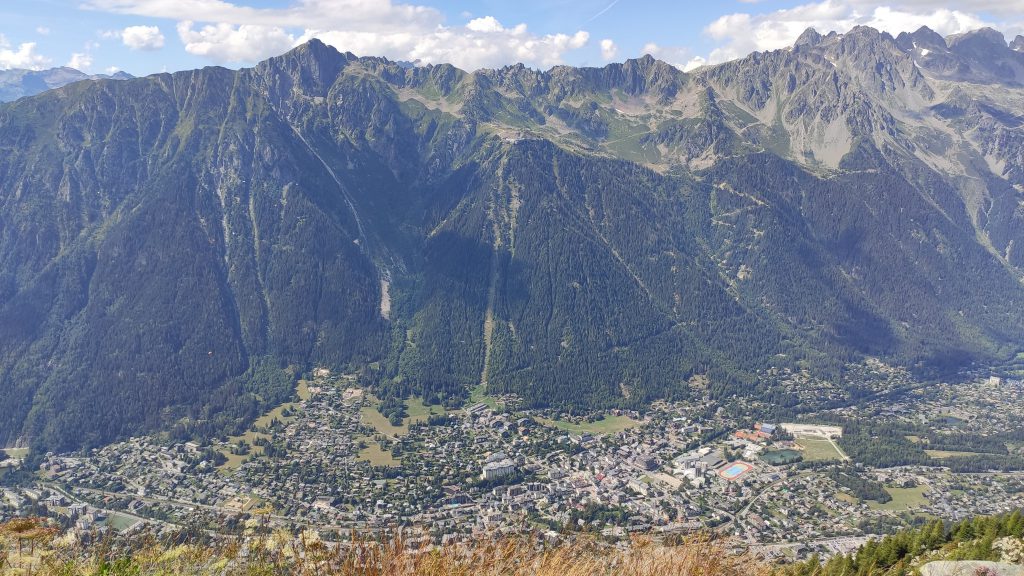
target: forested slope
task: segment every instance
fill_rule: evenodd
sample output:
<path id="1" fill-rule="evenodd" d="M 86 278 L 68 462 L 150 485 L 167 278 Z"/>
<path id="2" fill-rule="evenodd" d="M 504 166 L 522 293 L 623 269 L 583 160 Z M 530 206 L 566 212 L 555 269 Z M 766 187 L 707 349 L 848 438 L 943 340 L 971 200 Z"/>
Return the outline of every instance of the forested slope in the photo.
<path id="1" fill-rule="evenodd" d="M 923 76 L 899 41 L 867 28 L 843 36 L 807 37 L 794 50 L 768 53 L 686 74 L 648 57 L 598 69 L 558 67 L 544 73 L 516 66 L 467 74 L 450 66 L 406 67 L 378 58 L 356 58 L 315 41 L 247 70 L 213 68 L 130 80 L 80 83 L 0 106 L 0 441 L 24 439 L 44 448 L 74 448 L 172 425 L 206 431 L 243 421 L 286 396 L 296 375 L 317 366 L 357 370 L 385 396 L 418 394 L 432 401 L 459 403 L 481 382 L 494 392 L 517 393 L 528 405 L 580 410 L 613 406 L 641 407 L 657 398 L 686 396 L 691 375 L 710 375 L 717 394 L 757 393 L 757 371 L 776 364 L 834 375 L 848 362 L 876 355 L 929 375 L 1013 357 L 1024 338 L 1019 256 L 1021 178 L 1016 151 L 1024 137 L 1003 112 L 1023 94 L 1012 85 L 985 91 L 978 84 Z"/>

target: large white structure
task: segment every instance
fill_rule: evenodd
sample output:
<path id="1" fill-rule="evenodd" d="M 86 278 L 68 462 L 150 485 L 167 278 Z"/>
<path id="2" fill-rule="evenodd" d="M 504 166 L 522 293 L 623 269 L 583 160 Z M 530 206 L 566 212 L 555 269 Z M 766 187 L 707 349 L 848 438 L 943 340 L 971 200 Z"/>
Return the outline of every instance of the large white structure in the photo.
<path id="1" fill-rule="evenodd" d="M 515 465 L 511 459 L 505 458 L 503 459 L 486 463 L 483 467 L 481 477 L 485 480 L 492 480 L 508 476 L 514 473 L 515 469 Z"/>
<path id="2" fill-rule="evenodd" d="M 842 437 L 842 428 L 838 426 L 833 426 L 793 423 L 783 423 L 779 425 L 787 432 L 795 436 L 818 436 L 826 438 L 837 438 Z"/>

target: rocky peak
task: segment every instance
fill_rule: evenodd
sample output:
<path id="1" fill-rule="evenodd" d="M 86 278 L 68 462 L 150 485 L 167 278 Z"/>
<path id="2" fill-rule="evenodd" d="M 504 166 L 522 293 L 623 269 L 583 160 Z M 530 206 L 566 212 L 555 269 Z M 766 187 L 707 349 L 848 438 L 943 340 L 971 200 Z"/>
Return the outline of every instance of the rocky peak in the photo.
<path id="1" fill-rule="evenodd" d="M 837 37 L 837 41 L 828 45 L 828 50 L 836 60 L 847 60 L 860 69 L 868 69 L 875 68 L 877 64 L 889 63 L 894 59 L 903 57 L 902 51 L 897 48 L 895 39 L 887 33 L 865 26 L 857 26 L 847 33 Z"/>
<path id="2" fill-rule="evenodd" d="M 960 34 L 952 35 L 947 38 L 947 43 L 950 49 L 959 54 L 980 57 L 993 50 L 1000 52 L 1005 51 L 1008 47 L 1004 35 L 998 31 L 987 27 Z"/>
<path id="3" fill-rule="evenodd" d="M 912 33 L 903 32 L 897 37 L 896 42 L 900 49 L 908 52 L 914 49 L 936 51 L 946 51 L 948 47 L 944 38 L 940 35 L 926 26 L 922 26 L 916 31 Z"/>
<path id="4" fill-rule="evenodd" d="M 1024 52 L 1024 35 L 1017 35 L 1015 39 L 1010 43 L 1009 47 L 1013 50 L 1019 52 Z"/>
<path id="5" fill-rule="evenodd" d="M 289 77 L 289 87 L 298 85 L 305 93 L 316 96 L 324 96 L 343 69 L 352 61 L 357 60 L 356 56 L 350 53 L 343 53 L 315 38 L 280 56 L 271 58 L 259 64 L 256 69 L 259 74 L 268 77 L 274 78 L 274 83 L 284 80 L 283 76 Z"/>
<path id="6" fill-rule="evenodd" d="M 899 47 L 896 39 L 889 34 L 866 26 L 858 26 L 827 48 L 827 56 L 848 74 L 856 78 L 862 88 L 875 93 L 892 95 L 904 89 L 920 92 L 927 99 L 930 90 L 926 85 L 924 79 L 907 52 Z"/>
<path id="7" fill-rule="evenodd" d="M 952 73 L 944 76 L 966 81 L 988 84 L 992 83 L 1017 85 L 1024 84 L 1024 53 L 1010 48 L 1001 32 L 988 28 L 977 30 L 948 37 L 947 42 L 951 53 L 956 59 L 956 66 Z"/>
<path id="8" fill-rule="evenodd" d="M 641 94 L 647 92 L 654 92 L 665 98 L 674 97 L 678 90 L 682 73 L 674 67 L 647 54 L 638 59 L 627 60 L 620 68 L 625 85 L 623 87 L 630 94 Z"/>
<path id="9" fill-rule="evenodd" d="M 794 44 L 794 48 L 805 46 L 810 46 L 812 47 L 820 44 L 823 38 L 813 27 L 808 27 L 797 39 Z"/>
<path id="10" fill-rule="evenodd" d="M 853 47 L 875 47 L 887 44 L 894 44 L 895 40 L 889 33 L 880 31 L 869 26 L 857 25 L 851 31 L 842 36 L 842 42 L 848 46 Z"/>
<path id="11" fill-rule="evenodd" d="M 544 74 L 536 70 L 526 67 L 523 63 L 518 63 L 495 70 L 481 70 L 476 73 L 487 76 L 495 85 L 509 92 L 532 98 L 544 90 Z"/>

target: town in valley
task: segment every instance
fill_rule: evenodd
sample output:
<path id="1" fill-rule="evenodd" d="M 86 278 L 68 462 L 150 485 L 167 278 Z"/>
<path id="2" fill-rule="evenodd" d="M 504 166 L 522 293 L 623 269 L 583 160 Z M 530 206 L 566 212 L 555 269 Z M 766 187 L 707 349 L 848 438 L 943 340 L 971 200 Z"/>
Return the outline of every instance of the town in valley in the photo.
<path id="1" fill-rule="evenodd" d="M 852 408 L 845 391 L 801 374 L 767 374 L 809 409 L 786 421 L 750 417 L 771 409 L 752 398 L 711 399 L 706 382 L 693 378 L 690 401 L 657 403 L 644 413 L 618 411 L 581 418 L 520 409 L 515 397 L 489 397 L 480 389 L 463 408 L 449 410 L 409 398 L 402 419 L 389 419 L 378 411 L 380 401 L 354 377 L 319 369 L 300 382 L 295 399 L 258 419 L 245 435 L 204 442 L 174 442 L 165 436 L 139 437 L 86 452 L 29 456 L 25 450 L 10 449 L 4 465 L 2 516 L 40 514 L 57 518 L 84 538 L 101 531 L 176 530 L 189 526 L 229 536 L 267 525 L 296 530 L 315 530 L 325 540 L 342 540 L 354 534 L 404 529 L 414 543 L 441 544 L 504 534 L 535 534 L 539 540 L 556 541 L 586 532 L 615 543 L 638 533 L 670 538 L 705 530 L 731 537 L 733 545 L 775 561 L 852 551 L 871 538 L 936 518 L 952 520 L 1024 508 L 1024 473 L 1018 465 L 1024 446 L 1020 427 L 1024 387 L 1018 379 L 979 375 L 967 383 L 918 385 L 904 372 L 873 361 L 854 371 L 872 397 Z M 895 446 L 911 446 L 911 464 L 865 463 L 851 434 L 896 435 Z M 982 439 L 976 447 L 949 446 L 966 438 Z M 985 456 L 997 457 L 1003 469 L 986 466 Z"/>

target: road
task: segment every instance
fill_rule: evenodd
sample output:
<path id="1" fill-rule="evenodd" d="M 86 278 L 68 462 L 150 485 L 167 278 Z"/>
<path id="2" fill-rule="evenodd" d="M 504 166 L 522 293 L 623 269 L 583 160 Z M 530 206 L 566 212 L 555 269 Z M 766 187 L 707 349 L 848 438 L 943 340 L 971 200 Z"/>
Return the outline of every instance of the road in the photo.
<path id="1" fill-rule="evenodd" d="M 220 514 L 230 515 L 241 513 L 239 509 L 178 500 L 163 497 L 145 496 L 138 496 L 127 494 L 119 494 L 82 487 L 74 487 L 74 489 L 104 497 L 109 495 L 127 497 L 150 504 L 165 505 L 205 510 Z M 291 524 L 324 530 L 332 530 L 343 532 L 354 530 L 363 530 L 374 531 L 379 528 L 370 526 L 366 522 L 353 520 L 344 524 L 331 525 L 318 522 L 308 522 L 292 517 L 270 514 L 266 514 L 267 518 L 282 524 Z M 71 498 L 64 490 L 57 488 L 64 495 Z M 167 521 L 162 523 L 173 526 L 178 526 Z M 136 517 L 116 510 L 120 514 Z M 141 520 L 154 521 L 140 517 Z M 254 513 L 253 516 L 263 516 Z M 462 506 L 472 506 L 467 504 Z"/>
<path id="2" fill-rule="evenodd" d="M 803 472 L 797 475 L 786 478 L 782 478 L 764 487 L 742 508 L 735 514 L 731 516 L 730 520 L 720 525 L 715 529 L 720 532 L 726 532 L 738 518 L 745 516 L 749 509 L 767 493 L 774 488 L 783 483 L 793 478 L 810 475 L 812 472 Z"/>
<path id="3" fill-rule="evenodd" d="M 845 453 L 831 437 L 826 437 L 830 443 L 843 460 L 847 462 L 851 461 L 850 457 L 847 455 Z"/>
<path id="4" fill-rule="evenodd" d="M 97 507 L 90 503 L 84 502 L 58 485 L 47 483 L 41 484 L 49 490 L 60 493 L 72 503 L 85 504 L 109 516 L 115 514 L 133 519 L 136 523 L 143 522 L 154 522 L 170 526 L 178 527 L 177 525 L 167 522 L 144 518 L 127 512 L 116 510 L 111 510 Z"/>

